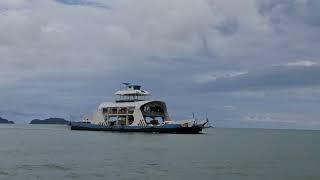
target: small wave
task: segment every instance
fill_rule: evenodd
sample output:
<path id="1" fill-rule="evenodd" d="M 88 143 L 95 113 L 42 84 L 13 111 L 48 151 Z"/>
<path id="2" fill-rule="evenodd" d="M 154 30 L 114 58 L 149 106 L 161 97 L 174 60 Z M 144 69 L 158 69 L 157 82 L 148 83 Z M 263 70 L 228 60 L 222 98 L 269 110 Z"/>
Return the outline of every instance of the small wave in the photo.
<path id="1" fill-rule="evenodd" d="M 230 166 L 226 166 L 220 165 L 222 166 L 216 165 L 218 166 L 213 166 L 212 168 L 217 170 L 230 169 L 231 167 Z"/>
<path id="2" fill-rule="evenodd" d="M 44 169 L 54 170 L 65 171 L 70 170 L 70 168 L 57 164 L 47 164 L 37 165 L 23 164 L 25 165 L 21 165 L 17 166 L 18 169 L 29 170 L 41 169 L 46 168 Z"/>
<path id="3" fill-rule="evenodd" d="M 63 165 L 53 164 L 46 164 L 41 166 L 45 167 L 49 169 L 52 169 L 64 171 L 70 170 L 70 168 L 62 166 Z"/>
<path id="4" fill-rule="evenodd" d="M 218 175 L 229 175 L 238 176 L 245 177 L 249 176 L 249 174 L 244 172 L 236 171 L 232 171 L 230 172 L 216 173 Z"/>
<path id="5" fill-rule="evenodd" d="M 65 177 L 67 177 L 69 180 L 69 178 L 73 179 L 77 179 L 81 176 L 79 174 L 72 172 L 68 173 Z"/>
<path id="6" fill-rule="evenodd" d="M 145 165 L 152 166 L 159 166 L 161 164 L 155 163 L 149 163 Z"/>
<path id="7" fill-rule="evenodd" d="M 99 178 L 106 177 L 104 176 L 106 175 L 102 174 L 94 173 L 96 174 L 91 174 L 94 176 Z"/>
<path id="8" fill-rule="evenodd" d="M 9 176 L 11 174 L 5 171 L 0 171 L 0 176 Z"/>
<path id="9" fill-rule="evenodd" d="M 249 174 L 242 172 L 232 172 L 229 174 L 240 176 L 249 176 Z"/>

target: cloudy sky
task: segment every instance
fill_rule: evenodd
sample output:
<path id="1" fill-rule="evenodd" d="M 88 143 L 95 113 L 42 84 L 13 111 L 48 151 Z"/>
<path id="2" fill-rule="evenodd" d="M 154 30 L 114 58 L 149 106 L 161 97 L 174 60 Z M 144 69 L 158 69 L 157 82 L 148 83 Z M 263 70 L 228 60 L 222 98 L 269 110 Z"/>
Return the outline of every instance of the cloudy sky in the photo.
<path id="1" fill-rule="evenodd" d="M 152 93 L 154 98 L 166 100 L 172 119 L 189 118 L 194 111 L 199 118 L 207 114 L 213 125 L 221 127 L 242 127 L 320 129 L 320 11 L 320 0 L 244 0 L 240 1 L 228 0 L 0 0 L 0 116 L 21 123 L 27 122 L 34 118 L 60 117 L 76 119 L 84 114 L 91 113 L 102 101 L 112 101 L 114 91 L 118 89 L 121 82 L 131 82 L 141 84 Z"/>

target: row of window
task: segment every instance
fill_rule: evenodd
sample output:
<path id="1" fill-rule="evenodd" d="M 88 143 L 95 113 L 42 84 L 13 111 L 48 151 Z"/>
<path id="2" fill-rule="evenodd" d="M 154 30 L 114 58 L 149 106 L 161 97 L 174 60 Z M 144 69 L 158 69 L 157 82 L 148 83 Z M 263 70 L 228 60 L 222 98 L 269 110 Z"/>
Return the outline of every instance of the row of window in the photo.
<path id="1" fill-rule="evenodd" d="M 123 107 L 119 108 L 113 107 L 109 107 L 111 108 L 104 108 L 103 111 L 104 114 L 133 114 L 134 110 L 134 107 Z"/>

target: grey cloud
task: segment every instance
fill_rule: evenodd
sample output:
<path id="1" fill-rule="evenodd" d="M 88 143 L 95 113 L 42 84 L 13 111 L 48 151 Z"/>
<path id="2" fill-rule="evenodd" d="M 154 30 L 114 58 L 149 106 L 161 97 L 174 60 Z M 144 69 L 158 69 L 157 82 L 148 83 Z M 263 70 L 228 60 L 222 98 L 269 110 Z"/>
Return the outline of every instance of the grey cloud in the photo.
<path id="1" fill-rule="evenodd" d="M 319 129 L 320 127 L 320 123 L 316 120 L 314 119 L 317 119 L 317 116 L 309 115 L 304 115 L 296 113 L 258 113 L 256 114 L 249 114 L 242 117 L 241 121 L 244 123 L 257 123 L 258 126 L 261 125 L 261 127 L 265 127 L 278 128 L 285 128 L 289 127 L 299 129 L 306 129 L 304 128 L 313 129 Z"/>
<path id="2" fill-rule="evenodd" d="M 275 66 L 269 68 L 261 69 L 234 77 L 217 79 L 213 81 L 207 83 L 200 86 L 203 91 L 212 92 L 238 91 L 249 90 L 263 90 L 284 89 L 301 87 L 316 86 L 320 86 L 320 79 L 316 77 L 320 77 L 320 66 L 310 66 L 312 67 L 298 66 L 293 67 L 287 66 Z"/>
<path id="3" fill-rule="evenodd" d="M 95 7 L 99 8 L 110 9 L 110 7 L 102 3 L 97 2 L 90 0 L 54 0 L 57 2 L 68 5 L 74 5 L 89 6 Z"/>
<path id="4" fill-rule="evenodd" d="M 319 11 L 320 5 L 320 1 L 316 0 L 308 0 L 304 1 L 294 0 L 258 0 L 258 10 L 261 14 L 270 18 L 271 22 L 275 25 L 287 25 L 291 23 L 300 23 L 305 24 L 311 26 L 320 26 L 320 15 Z"/>
<path id="5" fill-rule="evenodd" d="M 231 35 L 235 34 L 238 30 L 239 26 L 239 23 L 237 19 L 235 18 L 226 18 L 226 19 L 215 26 L 214 28 L 218 30 L 221 34 L 226 35 Z"/>

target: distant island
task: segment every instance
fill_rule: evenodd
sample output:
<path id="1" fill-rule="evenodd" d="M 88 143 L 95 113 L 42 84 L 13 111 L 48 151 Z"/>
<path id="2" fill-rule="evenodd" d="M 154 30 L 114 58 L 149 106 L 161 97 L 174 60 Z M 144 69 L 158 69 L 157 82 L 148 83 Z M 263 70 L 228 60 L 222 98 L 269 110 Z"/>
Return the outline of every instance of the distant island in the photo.
<path id="1" fill-rule="evenodd" d="M 69 121 L 66 120 L 61 118 L 49 118 L 47 119 L 42 120 L 36 119 L 32 120 L 29 124 L 69 124 Z"/>
<path id="2" fill-rule="evenodd" d="M 12 121 L 10 121 L 6 119 L 4 119 L 0 117 L 0 124 L 14 124 L 14 122 Z"/>

